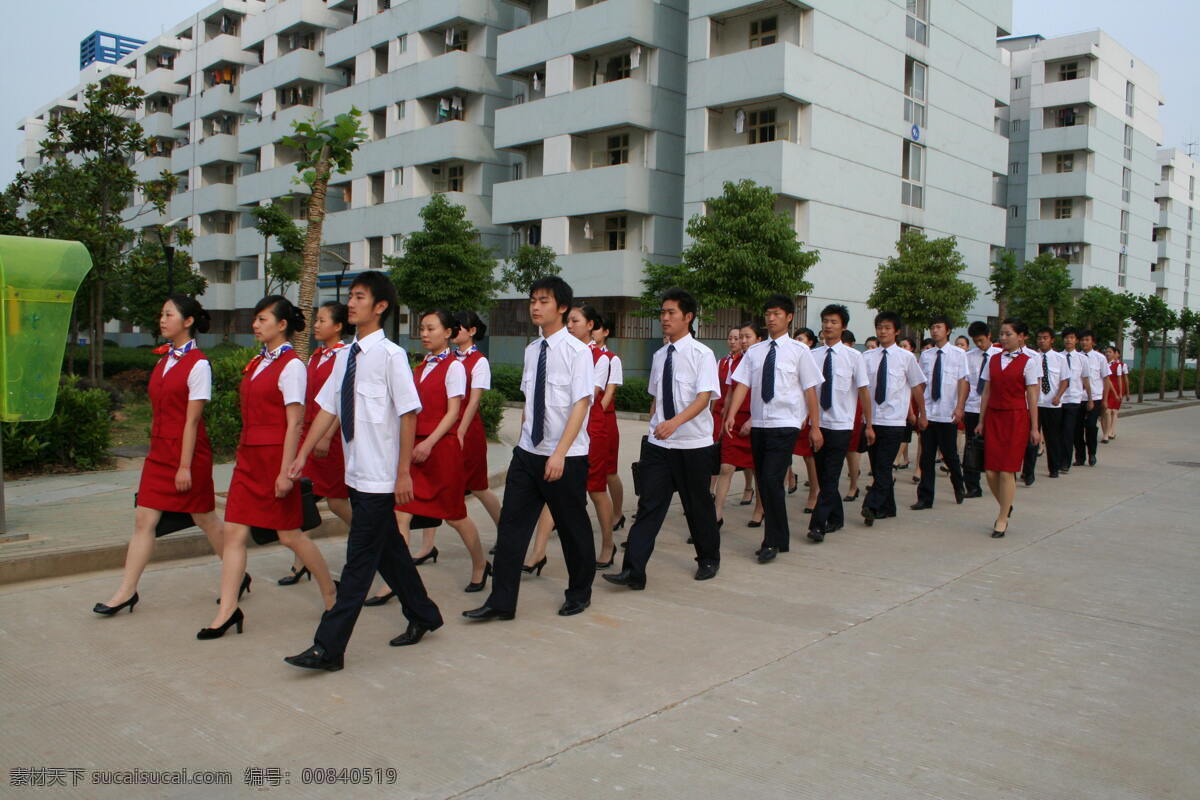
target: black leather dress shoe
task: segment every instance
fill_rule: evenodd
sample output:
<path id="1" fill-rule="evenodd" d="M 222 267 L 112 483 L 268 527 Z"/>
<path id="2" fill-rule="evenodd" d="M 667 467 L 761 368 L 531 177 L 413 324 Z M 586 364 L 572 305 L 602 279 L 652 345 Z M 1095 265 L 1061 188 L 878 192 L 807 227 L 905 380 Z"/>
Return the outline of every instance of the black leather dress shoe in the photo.
<path id="1" fill-rule="evenodd" d="M 979 498 L 983 496 L 981 488 L 967 490 L 964 494 L 964 498 L 968 499 Z"/>
<path id="2" fill-rule="evenodd" d="M 1082 466 L 1086 463 L 1081 459 L 1077 459 L 1073 461 L 1073 466 Z"/>
<path id="3" fill-rule="evenodd" d="M 872 527 L 877 516 L 874 510 L 870 508 L 864 507 L 861 511 L 864 520 L 864 524 L 868 527 Z"/>
<path id="4" fill-rule="evenodd" d="M 630 569 L 624 569 L 618 573 L 609 573 L 601 575 L 603 579 L 613 584 L 627 587 L 633 590 L 643 590 L 645 587 L 645 579 L 636 577 Z"/>
<path id="5" fill-rule="evenodd" d="M 916 511 L 929 509 L 933 507 L 932 504 L 927 503 L 918 501 L 920 502 L 915 503 L 910 506 L 910 509 Z"/>
<path id="6" fill-rule="evenodd" d="M 564 602 L 558 611 L 558 616 L 571 616 L 581 613 L 590 606 L 590 601 L 584 601 L 582 602 L 569 600 Z"/>
<path id="7" fill-rule="evenodd" d="M 337 671 L 344 668 L 344 656 L 340 654 L 335 656 L 328 654 L 322 646 L 314 645 L 302 653 L 284 658 L 284 661 L 294 666 L 306 669 L 332 671 Z"/>
<path id="8" fill-rule="evenodd" d="M 1093 456 L 1089 458 L 1088 463 L 1089 466 L 1095 466 L 1097 463 L 1097 457 Z"/>
<path id="9" fill-rule="evenodd" d="M 1033 485 L 1035 481 L 1035 475 L 1029 475 L 1023 477 L 1024 485 L 1029 486 Z"/>
<path id="10" fill-rule="evenodd" d="M 468 619 L 479 621 L 487 621 L 495 619 L 504 620 L 512 620 L 515 616 L 515 612 L 511 611 L 503 611 L 484 605 L 474 609 L 462 612 L 462 616 Z"/>
<path id="11" fill-rule="evenodd" d="M 432 629 L 410 621 L 405 632 L 395 637 L 389 641 L 389 646 L 402 646 L 415 645 L 422 639 L 424 635 L 432 630 Z"/>
<path id="12" fill-rule="evenodd" d="M 719 569 L 719 565 L 711 562 L 701 562 L 698 567 L 693 580 L 701 581 L 711 579 L 715 577 Z"/>
<path id="13" fill-rule="evenodd" d="M 776 559 L 779 551 L 774 547 L 764 547 L 757 553 L 758 563 L 768 563 Z"/>
<path id="14" fill-rule="evenodd" d="M 809 530 L 807 534 L 807 538 L 814 543 L 820 543 L 824 541 L 825 537 L 825 532 L 818 530 Z"/>
<path id="15" fill-rule="evenodd" d="M 1050 472 L 1048 476 L 1050 478 L 1058 478 L 1060 474 L 1056 471 L 1057 472 Z"/>

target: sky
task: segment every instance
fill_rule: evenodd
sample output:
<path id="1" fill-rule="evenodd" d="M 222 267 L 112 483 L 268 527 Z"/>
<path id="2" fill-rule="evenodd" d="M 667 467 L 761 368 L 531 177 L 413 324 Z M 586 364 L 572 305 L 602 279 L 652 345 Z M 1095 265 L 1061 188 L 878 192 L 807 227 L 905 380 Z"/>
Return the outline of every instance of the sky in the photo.
<path id="1" fill-rule="evenodd" d="M 16 172 L 16 150 L 22 139 L 15 127 L 23 117 L 78 83 L 78 42 L 96 29 L 147 40 L 199 10 L 206 0 L 39 0 L 27 2 L 7 1 L 0 33 L 0 139 L 0 186 L 7 185 Z M 1183 147 L 1187 142 L 1198 142 L 1196 152 L 1200 156 L 1200 48 L 1195 37 L 1200 29 L 1200 0 L 1143 0 L 1133 5 L 1126 0 L 1013 0 L 1013 35 L 1040 33 L 1047 37 L 1101 28 L 1160 73 L 1166 105 L 1159 109 L 1164 129 L 1163 145 Z M 854 2 L 874 2 L 880 0 L 850 0 Z"/>

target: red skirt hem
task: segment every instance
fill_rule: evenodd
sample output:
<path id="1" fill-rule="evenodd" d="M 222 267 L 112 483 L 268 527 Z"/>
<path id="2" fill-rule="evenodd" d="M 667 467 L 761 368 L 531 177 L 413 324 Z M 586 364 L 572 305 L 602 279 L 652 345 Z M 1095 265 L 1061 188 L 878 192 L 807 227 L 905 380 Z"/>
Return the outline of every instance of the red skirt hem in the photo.
<path id="1" fill-rule="evenodd" d="M 734 434 L 723 436 L 721 440 L 721 463 L 744 469 L 753 469 L 754 466 L 749 437 L 741 437 L 736 433 L 749 419 L 748 413 L 744 417 L 740 413 L 735 417 Z"/>
<path id="2" fill-rule="evenodd" d="M 1030 433 L 1030 421 L 1028 409 L 992 409 L 986 413 L 984 427 L 984 440 L 985 444 L 984 463 L 984 470 L 1013 473 L 1022 471 Z"/>
<path id="3" fill-rule="evenodd" d="M 414 463 L 411 468 L 413 484 L 414 500 L 401 506 L 395 506 L 396 510 L 411 514 L 449 520 L 459 520 L 467 516 L 464 498 L 464 485 L 463 454 L 456 435 L 448 432 L 437 443 L 426 460 L 420 463 Z M 414 445 L 424 441 L 427 437 L 417 436 Z"/>
<path id="4" fill-rule="evenodd" d="M 301 493 L 297 483 L 285 498 L 275 497 L 275 479 L 279 475 L 283 449 L 281 445 L 240 445 L 237 450 L 235 467 L 226 503 L 225 522 L 277 530 L 301 530 L 303 520 Z"/>
<path id="5" fill-rule="evenodd" d="M 608 428 L 601 414 L 589 419 L 588 428 L 589 438 L 587 492 L 596 492 L 607 491 L 607 467 L 609 447 Z"/>
<path id="6" fill-rule="evenodd" d="M 207 436 L 198 434 L 191 466 L 192 478 L 192 489 L 182 494 L 175 489 L 175 477 L 179 465 L 182 440 L 162 437 L 152 437 L 149 452 L 145 460 L 139 482 L 137 501 L 137 506 L 155 510 L 188 513 L 207 513 L 215 510 L 215 493 L 212 472 L 212 453 Z"/>

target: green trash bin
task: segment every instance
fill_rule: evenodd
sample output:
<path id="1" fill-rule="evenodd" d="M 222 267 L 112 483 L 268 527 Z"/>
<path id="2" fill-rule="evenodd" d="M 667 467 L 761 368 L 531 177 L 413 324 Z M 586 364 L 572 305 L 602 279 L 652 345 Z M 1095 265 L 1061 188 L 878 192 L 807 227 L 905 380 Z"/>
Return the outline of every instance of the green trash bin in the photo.
<path id="1" fill-rule="evenodd" d="M 0 420 L 11 422 L 45 420 L 53 415 L 74 299 L 79 286 L 93 265 L 87 249 L 79 242 L 50 239 L 0 236 L 0 386 Z"/>

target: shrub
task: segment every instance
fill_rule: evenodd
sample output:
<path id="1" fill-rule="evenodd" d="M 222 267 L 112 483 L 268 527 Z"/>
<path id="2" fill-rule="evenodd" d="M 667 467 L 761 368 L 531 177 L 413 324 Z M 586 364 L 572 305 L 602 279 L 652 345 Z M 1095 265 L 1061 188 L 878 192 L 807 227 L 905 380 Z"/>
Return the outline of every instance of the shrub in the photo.
<path id="1" fill-rule="evenodd" d="M 205 409 L 205 424 L 212 447 L 218 453 L 229 455 L 236 450 L 242 426 L 239 390 L 244 368 L 258 352 L 253 348 L 223 348 L 217 353 L 210 355 L 210 364 L 213 375 L 213 388 L 212 397 Z"/>
<path id="2" fill-rule="evenodd" d="M 615 402 L 617 410 L 644 413 L 648 413 L 650 409 L 651 398 L 648 392 L 648 380 L 643 378 L 627 378 L 623 385 L 617 387 Z"/>
<path id="3" fill-rule="evenodd" d="M 1153 367 L 1146 371 L 1144 392 L 1157 394 L 1159 390 L 1160 376 L 1160 370 Z M 1165 392 L 1177 392 L 1179 387 L 1179 369 L 1168 369 L 1166 373 Z M 1132 369 L 1129 377 L 1129 394 L 1136 399 L 1140 376 L 1142 369 Z M 1183 378 L 1185 391 L 1194 390 L 1196 378 L 1196 370 L 1188 368 L 1184 371 Z"/>
<path id="4" fill-rule="evenodd" d="M 116 389 L 128 395 L 143 396 L 147 393 L 151 371 L 139 368 L 133 368 L 114 374 L 109 382 Z"/>
<path id="5" fill-rule="evenodd" d="M 107 462 L 111 435 L 111 396 L 101 389 L 81 388 L 76 377 L 64 377 L 58 394 L 54 411 L 50 419 L 38 422 L 4 423 L 3 428 L 3 442 L 5 466 L 11 468 L 23 468 L 59 465 L 85 470 L 94 468 Z"/>
<path id="6" fill-rule="evenodd" d="M 490 389 L 483 392 L 481 396 L 478 411 L 484 426 L 486 436 L 489 441 L 498 441 L 498 433 L 503 413 L 504 405 L 506 398 L 502 393 L 494 389 Z"/>
<path id="7" fill-rule="evenodd" d="M 524 402 L 524 396 L 520 389 L 522 372 L 522 367 L 516 365 L 492 363 L 492 389 L 498 391 L 509 401 Z"/>
<path id="8" fill-rule="evenodd" d="M 134 348 L 106 346 L 104 350 L 103 377 L 109 378 L 119 373 L 132 369 L 152 370 L 161 357 L 148 348 Z M 73 366 L 76 374 L 86 375 L 88 371 L 88 348 L 83 346 L 71 346 L 67 348 L 66 358 Z"/>

